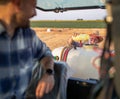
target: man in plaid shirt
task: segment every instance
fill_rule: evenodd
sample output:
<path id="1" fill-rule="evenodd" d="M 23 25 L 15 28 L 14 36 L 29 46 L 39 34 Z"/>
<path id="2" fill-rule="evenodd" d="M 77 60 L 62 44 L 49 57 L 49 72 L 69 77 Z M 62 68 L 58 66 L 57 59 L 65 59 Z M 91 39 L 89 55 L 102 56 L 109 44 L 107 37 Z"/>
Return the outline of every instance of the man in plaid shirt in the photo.
<path id="1" fill-rule="evenodd" d="M 37 98 L 43 97 L 45 93 L 46 94 L 50 93 L 54 87 L 55 83 L 54 74 L 53 76 L 54 70 L 54 64 L 53 57 L 50 50 L 46 45 L 46 44 L 39 40 L 34 31 L 29 28 L 30 23 L 29 19 L 34 16 L 36 15 L 35 6 L 36 8 L 36 0 L 0 0 L 0 99 L 24 99 L 25 97 L 25 92 L 30 82 L 31 77 L 33 68 L 36 62 L 40 61 L 43 67 L 44 71 L 45 71 L 40 79 L 36 88 L 35 94 Z M 50 97 L 46 99 L 54 99 Z"/>

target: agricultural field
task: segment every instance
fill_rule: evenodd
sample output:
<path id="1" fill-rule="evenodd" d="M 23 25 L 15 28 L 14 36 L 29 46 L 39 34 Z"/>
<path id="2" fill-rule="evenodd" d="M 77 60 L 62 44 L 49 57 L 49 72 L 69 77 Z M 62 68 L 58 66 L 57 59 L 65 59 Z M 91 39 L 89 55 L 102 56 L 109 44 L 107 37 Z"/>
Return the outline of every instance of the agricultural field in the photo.
<path id="1" fill-rule="evenodd" d="M 67 42 L 69 38 L 71 38 L 74 33 L 80 33 L 78 34 L 82 33 L 86 33 L 89 34 L 93 33 L 97 31 L 99 31 L 100 35 L 103 36 L 104 40 L 105 39 L 106 33 L 106 29 L 104 28 L 90 28 L 92 29 L 87 28 L 83 28 L 77 29 L 79 28 L 75 29 L 77 28 L 34 28 L 36 27 L 32 28 L 36 31 L 38 37 L 48 45 L 51 50 L 55 49 L 55 48 L 63 46 L 67 46 Z M 100 45 L 98 46 L 103 47 L 104 41 L 98 44 Z"/>
<path id="2" fill-rule="evenodd" d="M 71 38 L 74 33 L 85 33 L 89 34 L 94 33 L 97 31 L 98 31 L 100 35 L 104 37 L 105 40 L 106 32 L 106 23 L 105 25 L 104 21 L 85 21 L 77 20 L 75 21 L 33 21 L 31 22 L 31 26 L 36 32 L 38 37 L 48 45 L 51 50 L 55 49 L 55 48 L 63 46 L 67 46 L 67 42 L 69 38 Z M 98 44 L 100 45 L 98 46 L 103 47 L 104 41 Z"/>
<path id="3" fill-rule="evenodd" d="M 38 27 L 47 28 L 45 27 L 49 28 L 47 27 L 52 28 L 105 28 L 106 26 L 105 22 L 102 20 L 88 21 L 90 20 L 86 21 L 81 20 L 69 21 L 60 21 L 56 20 L 58 21 L 31 21 L 31 27 Z"/>

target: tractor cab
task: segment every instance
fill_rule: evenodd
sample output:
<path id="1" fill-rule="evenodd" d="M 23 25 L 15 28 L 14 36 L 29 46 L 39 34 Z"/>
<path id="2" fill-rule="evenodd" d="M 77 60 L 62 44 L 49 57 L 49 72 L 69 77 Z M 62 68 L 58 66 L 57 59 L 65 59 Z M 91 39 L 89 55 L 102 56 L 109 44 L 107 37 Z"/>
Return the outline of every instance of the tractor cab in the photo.
<path id="1" fill-rule="evenodd" d="M 71 20 L 60 20 L 56 20 L 52 21 L 49 19 L 46 21 L 41 21 L 41 24 L 40 29 L 42 26 L 41 32 L 42 33 L 43 32 L 45 36 L 44 38 L 42 35 L 38 34 L 43 41 L 50 47 L 55 58 L 55 61 L 60 62 L 58 61 L 63 61 L 67 63 L 70 67 L 69 73 L 70 72 L 71 74 L 69 75 L 67 89 L 67 99 L 89 99 L 91 94 L 91 90 L 100 82 L 101 78 L 101 63 L 103 60 L 103 56 L 105 56 L 105 58 L 112 57 L 111 61 L 115 55 L 114 47 L 111 42 L 111 45 L 108 44 L 110 50 L 106 49 L 105 45 L 109 37 L 109 35 L 107 39 L 108 26 L 105 22 L 107 21 L 103 17 L 102 21 L 100 20 L 95 20 L 93 24 L 96 24 L 93 26 L 90 24 L 94 21 L 87 21 L 82 18 L 77 18 L 75 21 Z M 79 11 L 94 10 L 100 9 L 101 10 L 106 10 L 106 4 L 105 0 L 54 0 L 38 0 L 36 8 L 46 13 L 52 12 L 60 14 L 60 13 L 63 14 L 69 12 Z M 33 21 L 31 24 L 34 28 L 36 23 L 39 27 L 39 23 Z M 109 72 L 111 75 L 114 71 L 113 67 Z M 66 33 L 67 36 L 68 34 L 67 40 L 63 35 Z M 62 41 L 58 47 L 57 43 L 60 41 Z M 39 32 L 39 31 L 38 27 L 34 29 Z M 78 24 L 76 26 L 74 22 Z M 84 24 L 86 24 L 82 27 L 80 27 Z M 60 39 L 60 35 L 62 35 L 62 37 Z M 74 30 L 76 28 L 79 30 Z M 48 42 L 47 39 L 50 38 Z M 52 42 L 52 38 L 53 40 L 55 42 Z M 73 32 L 71 33 L 72 28 Z M 51 16 L 47 16 L 48 18 Z M 72 25 L 69 24 L 73 23 L 72 24 Z M 95 12 L 93 15 L 94 16 Z M 86 16 L 89 17 L 91 16 Z M 105 24 L 103 25 L 100 24 Z"/>

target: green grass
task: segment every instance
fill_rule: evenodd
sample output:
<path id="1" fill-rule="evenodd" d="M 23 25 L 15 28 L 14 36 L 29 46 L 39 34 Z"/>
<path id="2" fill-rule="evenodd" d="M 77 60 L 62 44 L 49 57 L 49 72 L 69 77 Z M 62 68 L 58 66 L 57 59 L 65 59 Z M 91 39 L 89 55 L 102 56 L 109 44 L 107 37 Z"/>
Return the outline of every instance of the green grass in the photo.
<path id="1" fill-rule="evenodd" d="M 75 21 L 31 21 L 31 27 L 38 27 L 47 28 L 45 27 L 49 28 L 47 27 L 54 28 L 106 28 L 106 26 L 105 22 L 101 20 L 91 21 L 85 21 L 77 20 Z"/>

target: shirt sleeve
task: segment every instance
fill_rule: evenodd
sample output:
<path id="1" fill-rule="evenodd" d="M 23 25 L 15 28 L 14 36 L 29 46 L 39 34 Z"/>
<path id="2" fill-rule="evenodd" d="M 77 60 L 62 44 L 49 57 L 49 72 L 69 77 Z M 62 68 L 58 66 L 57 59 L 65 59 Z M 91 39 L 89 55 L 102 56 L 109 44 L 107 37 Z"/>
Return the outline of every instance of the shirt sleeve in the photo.
<path id="1" fill-rule="evenodd" d="M 36 59 L 40 60 L 44 57 L 49 56 L 53 57 L 53 56 L 50 49 L 49 48 L 45 43 L 38 38 L 35 32 L 35 31 L 32 30 L 32 46 L 33 52 L 34 56 L 33 54 L 34 58 L 38 58 Z"/>

